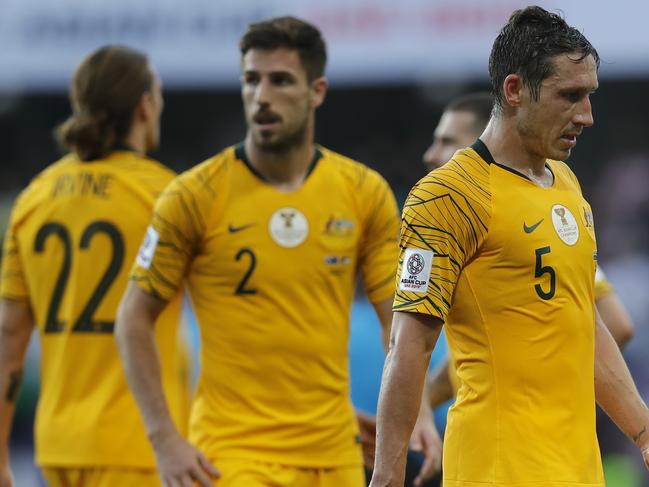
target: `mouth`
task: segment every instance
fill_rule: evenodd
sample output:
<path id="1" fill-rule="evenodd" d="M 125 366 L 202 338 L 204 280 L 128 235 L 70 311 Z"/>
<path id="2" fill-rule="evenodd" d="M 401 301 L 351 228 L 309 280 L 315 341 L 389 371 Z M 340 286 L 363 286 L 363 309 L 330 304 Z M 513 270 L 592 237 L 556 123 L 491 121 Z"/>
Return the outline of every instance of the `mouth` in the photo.
<path id="1" fill-rule="evenodd" d="M 259 112 L 253 116 L 253 121 L 258 128 L 262 130 L 269 130 L 278 125 L 281 119 L 278 115 L 268 111 Z"/>
<path id="2" fill-rule="evenodd" d="M 578 133 L 566 133 L 561 136 L 560 139 L 566 143 L 571 148 L 575 146 L 577 141 Z"/>

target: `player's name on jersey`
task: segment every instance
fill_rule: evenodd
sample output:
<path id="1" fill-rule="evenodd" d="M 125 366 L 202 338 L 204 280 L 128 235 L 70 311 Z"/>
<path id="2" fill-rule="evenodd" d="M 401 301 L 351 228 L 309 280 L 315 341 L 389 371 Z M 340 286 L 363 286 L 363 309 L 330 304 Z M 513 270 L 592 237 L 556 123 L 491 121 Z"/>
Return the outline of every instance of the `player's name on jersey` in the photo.
<path id="1" fill-rule="evenodd" d="M 80 195 L 93 196 L 103 198 L 110 198 L 110 188 L 114 179 L 114 175 L 107 173 L 97 173 L 86 171 L 81 171 L 71 174 L 62 174 L 55 181 L 51 195 L 53 197 Z"/>

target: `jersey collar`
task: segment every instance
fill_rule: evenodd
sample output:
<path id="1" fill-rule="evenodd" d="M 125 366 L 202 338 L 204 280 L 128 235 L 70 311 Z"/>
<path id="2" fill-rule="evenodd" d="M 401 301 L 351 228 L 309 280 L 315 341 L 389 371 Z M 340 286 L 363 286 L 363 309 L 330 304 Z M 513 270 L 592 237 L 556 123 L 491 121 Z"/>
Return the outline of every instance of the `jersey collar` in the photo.
<path id="1" fill-rule="evenodd" d="M 529 177 L 513 168 L 506 166 L 495 161 L 491 153 L 488 148 L 483 141 L 478 138 L 470 147 L 472 149 L 488 164 L 493 164 L 518 176 L 522 177 L 536 185 Z M 550 166 L 549 166 L 546 161 L 545 165 L 552 175 L 553 179 L 553 186 L 556 177 Z"/>
<path id="2" fill-rule="evenodd" d="M 245 151 L 244 142 L 241 142 L 235 146 L 235 157 L 243 162 L 246 167 L 258 178 L 267 183 L 269 182 L 251 163 Z M 304 181 L 311 175 L 317 164 L 323 156 L 322 152 L 317 144 L 315 147 L 314 155 L 307 171 Z"/>

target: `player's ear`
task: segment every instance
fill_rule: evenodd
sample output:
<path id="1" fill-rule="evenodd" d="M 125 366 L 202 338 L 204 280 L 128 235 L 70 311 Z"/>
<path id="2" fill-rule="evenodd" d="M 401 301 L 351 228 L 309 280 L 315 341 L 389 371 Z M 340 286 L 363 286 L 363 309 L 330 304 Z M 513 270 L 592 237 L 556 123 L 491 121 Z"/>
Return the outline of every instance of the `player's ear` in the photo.
<path id="1" fill-rule="evenodd" d="M 155 113 L 154 105 L 153 94 L 147 91 L 141 95 L 135 108 L 134 115 L 134 120 L 146 121 L 153 117 Z"/>
<path id="2" fill-rule="evenodd" d="M 316 108 L 320 106 L 325 100 L 326 94 L 328 87 L 328 80 L 324 77 L 319 77 L 311 82 L 311 90 L 310 101 L 312 108 Z"/>
<path id="3" fill-rule="evenodd" d="M 510 74 L 504 79 L 503 86 L 504 98 L 507 104 L 512 107 L 516 107 L 520 106 L 523 96 L 523 90 L 526 89 L 520 75 L 514 74 Z"/>

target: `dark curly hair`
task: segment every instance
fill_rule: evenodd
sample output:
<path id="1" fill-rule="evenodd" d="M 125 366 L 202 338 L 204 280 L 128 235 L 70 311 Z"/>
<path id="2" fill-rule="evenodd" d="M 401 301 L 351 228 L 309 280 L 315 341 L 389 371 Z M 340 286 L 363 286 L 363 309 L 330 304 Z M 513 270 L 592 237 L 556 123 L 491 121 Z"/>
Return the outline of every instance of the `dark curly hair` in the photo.
<path id="1" fill-rule="evenodd" d="M 322 77 L 324 73 L 327 57 L 325 42 L 319 30 L 314 26 L 295 17 L 287 16 L 274 18 L 251 24 L 240 40 L 240 50 L 243 57 L 251 49 L 268 49 L 287 48 L 297 50 L 301 63 L 305 70 L 309 81 Z"/>
<path id="2" fill-rule="evenodd" d="M 549 12 L 538 6 L 532 6 L 514 11 L 494 42 L 489 59 L 489 72 L 496 108 L 501 110 L 504 106 L 503 82 L 509 74 L 519 74 L 534 100 L 538 102 L 541 82 L 554 72 L 553 56 L 568 53 L 576 53 L 576 57 L 570 58 L 574 62 L 579 62 L 592 55 L 598 68 L 599 66 L 599 56 L 596 50 L 582 33 L 575 28 L 568 25 L 560 15 Z"/>

